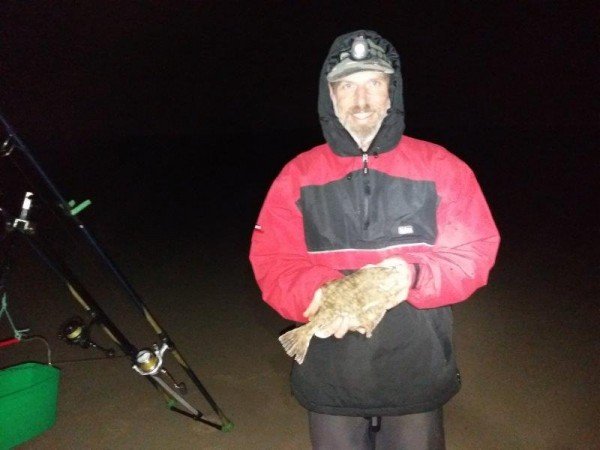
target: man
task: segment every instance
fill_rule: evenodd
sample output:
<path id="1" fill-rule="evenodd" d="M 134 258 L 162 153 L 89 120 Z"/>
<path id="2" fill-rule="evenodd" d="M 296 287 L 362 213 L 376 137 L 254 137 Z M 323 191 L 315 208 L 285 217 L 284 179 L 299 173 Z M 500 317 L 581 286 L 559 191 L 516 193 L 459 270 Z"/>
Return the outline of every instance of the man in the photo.
<path id="1" fill-rule="evenodd" d="M 291 377 L 293 394 L 308 411 L 313 448 L 333 449 L 391 448 L 422 449 L 444 448 L 442 406 L 460 389 L 460 379 L 452 346 L 452 315 L 449 305 L 466 300 L 476 289 L 486 284 L 499 244 L 499 235 L 474 175 L 464 162 L 437 145 L 404 136 L 404 114 L 399 56 L 393 46 L 374 31 L 360 30 L 336 38 L 320 73 L 319 113 L 326 143 L 299 155 L 285 166 L 274 182 L 266 198 L 253 234 L 250 258 L 265 301 L 287 319 L 303 323 L 320 309 L 322 284 L 334 285 L 343 277 L 366 266 L 396 267 L 393 273 L 403 292 L 369 337 L 361 333 L 361 324 L 339 316 L 316 334 L 302 364 L 294 364 Z"/>

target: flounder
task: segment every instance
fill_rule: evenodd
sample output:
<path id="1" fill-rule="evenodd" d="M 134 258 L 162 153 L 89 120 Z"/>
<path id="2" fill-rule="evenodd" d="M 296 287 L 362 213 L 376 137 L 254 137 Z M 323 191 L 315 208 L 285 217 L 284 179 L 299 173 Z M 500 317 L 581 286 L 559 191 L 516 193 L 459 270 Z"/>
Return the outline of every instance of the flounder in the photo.
<path id="1" fill-rule="evenodd" d="M 360 330 L 369 338 L 388 308 L 398 303 L 398 297 L 404 289 L 400 279 L 398 269 L 391 267 L 372 266 L 363 268 L 343 278 L 326 283 L 321 287 L 322 293 L 322 300 L 319 308 L 315 314 L 309 318 L 309 322 L 282 335 L 279 339 L 287 354 L 292 357 L 301 365 L 304 361 L 312 336 L 327 329 L 333 321 L 341 317 L 346 317 L 349 323 L 361 324 L 349 330 L 354 331 Z"/>

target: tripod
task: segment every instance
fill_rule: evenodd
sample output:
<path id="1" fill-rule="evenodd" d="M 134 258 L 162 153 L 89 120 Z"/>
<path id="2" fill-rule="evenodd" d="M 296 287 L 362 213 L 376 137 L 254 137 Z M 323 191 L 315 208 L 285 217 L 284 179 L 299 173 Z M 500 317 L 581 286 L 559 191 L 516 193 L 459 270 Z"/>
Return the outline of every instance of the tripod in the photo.
<path id="1" fill-rule="evenodd" d="M 38 234 L 34 223 L 30 220 L 29 215 L 34 198 L 34 193 L 26 192 L 19 216 L 11 216 L 9 212 L 0 207 L 6 226 L 6 230 L 11 236 L 17 234 L 27 242 L 44 263 L 48 265 L 67 287 L 71 295 L 90 317 L 93 323 L 98 324 L 114 343 L 128 356 L 135 371 L 146 379 L 158 390 L 162 392 L 171 410 L 222 431 L 229 431 L 233 429 L 233 423 L 227 418 L 181 354 L 176 345 L 149 310 L 139 295 L 107 254 L 77 216 L 80 211 L 88 205 L 89 200 L 78 205 L 67 203 L 37 162 L 30 151 L 12 129 L 6 120 L 0 114 L 0 120 L 7 136 L 0 140 L 0 157 L 11 158 L 16 154 L 21 155 L 35 171 L 52 198 L 50 205 L 57 212 L 81 234 L 103 264 L 117 281 L 120 287 L 157 335 L 159 342 L 145 348 L 139 349 L 132 344 L 123 333 L 107 315 L 71 269 L 50 247 Z M 219 418 L 218 422 L 206 419 L 203 413 L 183 398 L 187 390 L 185 383 L 176 383 L 166 368 L 164 358 L 167 351 L 171 354 Z M 63 337 L 85 348 L 98 345 L 91 342 L 84 323 L 73 322 Z"/>

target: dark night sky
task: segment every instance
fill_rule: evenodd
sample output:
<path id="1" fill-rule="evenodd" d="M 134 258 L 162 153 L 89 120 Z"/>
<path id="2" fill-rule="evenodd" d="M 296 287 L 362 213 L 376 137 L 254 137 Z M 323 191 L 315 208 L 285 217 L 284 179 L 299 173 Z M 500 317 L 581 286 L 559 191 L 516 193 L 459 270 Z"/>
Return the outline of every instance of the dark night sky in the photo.
<path id="1" fill-rule="evenodd" d="M 368 8 L 360 5 L 339 7 L 329 2 L 236 2 L 235 8 L 231 2 L 91 2 L 18 1 L 2 3 L 0 95 L 3 113 L 23 132 L 87 138 L 129 135 L 192 135 L 205 132 L 257 132 L 315 128 L 317 76 L 330 42 L 339 34 L 358 28 L 374 28 L 395 44 L 401 55 L 406 86 L 408 129 L 472 127 L 548 130 L 592 128 L 597 119 L 590 109 L 595 75 L 593 68 L 596 47 L 592 10 L 585 2 L 548 1 L 494 2 L 496 6 L 447 7 L 418 2 L 373 2 Z"/>
<path id="2" fill-rule="evenodd" d="M 124 177 L 110 172 L 118 165 L 129 166 L 128 178 L 154 179 L 145 190 L 161 192 L 166 203 L 168 195 L 193 195 L 198 204 L 209 200 L 199 197 L 197 186 L 206 181 L 222 193 L 256 192 L 256 197 L 246 202 L 248 215 L 255 217 L 260 199 L 277 170 L 296 153 L 322 141 L 316 110 L 318 75 L 324 57 L 335 36 L 359 28 L 375 29 L 393 43 L 401 55 L 405 86 L 407 134 L 443 144 L 474 167 L 503 227 L 511 222 L 512 196 L 520 200 L 524 210 L 564 217 L 583 204 L 583 216 L 592 213 L 598 162 L 594 152 L 597 135 L 597 37 L 594 31 L 592 2 L 552 1 L 486 2 L 486 6 L 441 6 L 436 2 L 372 2 L 350 6 L 331 2 L 298 2 L 134 1 L 106 2 L 4 1 L 0 10 L 0 111 L 65 187 L 69 188 L 69 176 L 96 183 L 96 195 Z"/>

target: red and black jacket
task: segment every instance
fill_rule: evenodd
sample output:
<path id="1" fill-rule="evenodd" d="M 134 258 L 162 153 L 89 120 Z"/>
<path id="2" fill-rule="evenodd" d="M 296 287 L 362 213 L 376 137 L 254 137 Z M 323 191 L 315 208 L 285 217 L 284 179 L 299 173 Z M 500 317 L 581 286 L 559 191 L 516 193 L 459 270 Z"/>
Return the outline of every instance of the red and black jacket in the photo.
<path id="1" fill-rule="evenodd" d="M 499 236 L 488 207 L 474 175 L 467 165 L 440 146 L 404 136 L 399 61 L 392 46 L 373 32 L 362 31 L 338 38 L 329 54 L 341 51 L 357 33 L 366 33 L 384 47 L 397 69 L 390 87 L 392 106 L 369 151 L 363 154 L 336 118 L 323 80 L 330 69 L 331 55 L 323 67 L 319 109 L 327 143 L 299 155 L 284 167 L 270 189 L 260 213 L 252 239 L 250 259 L 265 301 L 284 317 L 297 322 L 306 321 L 302 315 L 320 285 L 368 264 L 373 264 L 392 256 L 399 256 L 415 266 L 417 278 L 406 302 L 388 311 L 371 338 L 351 332 L 342 339 L 312 339 L 304 364 L 293 364 L 292 388 L 300 403 L 309 409 L 321 413 L 364 416 L 414 413 L 438 408 L 460 389 L 451 341 L 452 319 L 449 305 L 465 300 L 478 288 L 485 285 L 499 245 Z"/>

